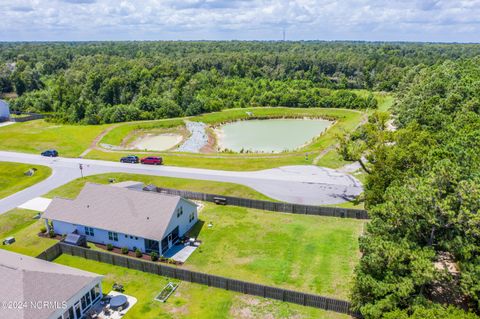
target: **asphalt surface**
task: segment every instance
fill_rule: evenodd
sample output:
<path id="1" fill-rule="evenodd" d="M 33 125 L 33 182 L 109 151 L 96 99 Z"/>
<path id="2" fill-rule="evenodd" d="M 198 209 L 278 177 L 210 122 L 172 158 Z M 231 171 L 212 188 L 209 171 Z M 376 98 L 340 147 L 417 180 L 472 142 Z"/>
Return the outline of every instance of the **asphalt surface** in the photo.
<path id="1" fill-rule="evenodd" d="M 75 158 L 48 158 L 37 155 L 21 153 L 0 151 L 0 161 L 15 162 L 52 167 L 53 173 L 49 178 L 31 187 L 0 200 L 0 215 L 20 205 L 29 200 L 44 194 L 73 180 L 81 177 L 80 173 L 79 164 L 83 164 L 83 176 L 116 172 L 160 176 L 184 178 L 235 183 L 248 186 L 274 199 L 291 203 L 316 205 L 339 204 L 360 194 L 363 190 L 360 182 L 349 174 L 330 169 L 313 166 L 290 166 L 251 172 L 241 172 L 165 166 L 152 166 L 136 164 L 127 164 L 116 162 Z"/>

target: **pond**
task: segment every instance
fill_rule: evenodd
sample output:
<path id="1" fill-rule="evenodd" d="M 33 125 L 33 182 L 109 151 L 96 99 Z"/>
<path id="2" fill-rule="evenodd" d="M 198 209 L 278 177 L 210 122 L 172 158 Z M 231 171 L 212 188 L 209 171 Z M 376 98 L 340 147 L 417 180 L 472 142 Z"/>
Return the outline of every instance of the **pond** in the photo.
<path id="1" fill-rule="evenodd" d="M 276 153 L 288 150 L 294 150 L 302 147 L 309 143 L 327 129 L 333 122 L 321 119 L 272 119 L 270 120 L 253 120 L 239 121 L 226 124 L 216 130 L 217 138 L 220 149 L 227 149 L 236 152 L 244 151 Z"/>

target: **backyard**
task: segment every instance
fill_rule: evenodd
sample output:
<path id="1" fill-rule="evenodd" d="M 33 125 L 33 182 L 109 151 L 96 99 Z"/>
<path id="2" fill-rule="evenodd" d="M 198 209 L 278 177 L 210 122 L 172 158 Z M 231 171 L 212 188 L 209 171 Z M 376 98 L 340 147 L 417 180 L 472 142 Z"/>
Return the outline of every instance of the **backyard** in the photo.
<path id="1" fill-rule="evenodd" d="M 323 311 L 318 309 L 251 296 L 181 281 L 178 288 L 170 297 L 165 304 L 154 300 L 155 297 L 171 279 L 155 275 L 67 255 L 62 255 L 54 262 L 65 265 L 105 275 L 103 282 L 104 293 L 108 293 L 114 282 L 124 285 L 125 294 L 136 297 L 139 302 L 122 318 L 129 319 L 146 319 L 169 318 L 181 319 L 185 318 L 206 319 L 237 318 L 242 319 L 261 318 L 336 319 L 349 318 L 349 316 Z"/>
<path id="2" fill-rule="evenodd" d="M 47 167 L 43 166 L 16 163 L 4 162 L 0 162 L 0 199 L 8 196 L 20 191 L 37 183 L 47 178 L 51 173 L 51 169 Z M 23 173 L 34 167 L 36 170 L 33 176 L 27 176 Z"/>
<path id="3" fill-rule="evenodd" d="M 202 241 L 202 245 L 194 252 L 184 265 L 185 268 L 227 277 L 329 296 L 347 300 L 353 270 L 359 258 L 358 238 L 362 231 L 365 222 L 357 220 L 277 213 L 231 206 L 217 206 L 206 202 L 204 209 L 199 214 L 200 221 L 190 234 Z M 207 227 L 210 222 L 214 227 Z"/>

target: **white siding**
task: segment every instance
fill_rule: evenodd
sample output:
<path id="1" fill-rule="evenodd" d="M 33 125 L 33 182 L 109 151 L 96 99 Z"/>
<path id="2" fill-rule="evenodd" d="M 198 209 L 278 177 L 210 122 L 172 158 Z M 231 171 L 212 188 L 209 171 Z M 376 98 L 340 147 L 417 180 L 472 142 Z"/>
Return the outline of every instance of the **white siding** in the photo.
<path id="1" fill-rule="evenodd" d="M 74 307 L 75 304 L 80 301 L 83 296 L 88 293 L 98 284 L 100 287 L 100 294 L 96 299 L 91 302 L 90 306 L 85 309 L 82 309 L 82 315 L 92 308 L 98 301 L 100 301 L 103 296 L 102 291 L 101 279 L 99 278 L 94 280 L 88 285 L 83 288 L 79 287 L 80 290 L 73 296 L 68 300 L 66 301 L 66 305 L 65 309 L 59 309 L 54 312 L 49 318 L 55 319 L 61 317 L 70 307 Z"/>
<path id="2" fill-rule="evenodd" d="M 197 206 L 187 200 L 181 199 L 175 210 L 175 211 L 164 235 L 164 237 L 166 236 L 178 226 L 179 226 L 179 237 L 181 237 L 193 227 L 198 220 Z M 179 217 L 177 217 L 177 212 L 180 207 L 183 207 L 183 214 Z M 189 223 L 189 217 L 192 212 L 194 215 L 194 219 Z"/>
<path id="3" fill-rule="evenodd" d="M 69 223 L 60 221 L 53 221 L 53 226 L 55 233 L 60 235 L 72 233 L 76 230 L 80 234 L 85 235 L 87 239 L 87 241 L 95 243 L 104 244 L 111 244 L 116 247 L 120 248 L 127 247 L 131 250 L 138 248 L 143 252 L 145 252 L 145 243 L 144 238 L 132 236 L 127 234 L 118 233 L 118 241 L 110 240 L 108 234 L 109 231 L 95 228 L 93 228 L 94 236 L 86 235 L 85 231 L 85 226 L 81 225 L 73 225 Z"/>

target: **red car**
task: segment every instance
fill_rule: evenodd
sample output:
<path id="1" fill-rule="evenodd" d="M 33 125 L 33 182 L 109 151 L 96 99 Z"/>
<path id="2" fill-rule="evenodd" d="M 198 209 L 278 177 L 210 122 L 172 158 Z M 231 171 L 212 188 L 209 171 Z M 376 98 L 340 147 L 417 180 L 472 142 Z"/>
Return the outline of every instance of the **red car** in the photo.
<path id="1" fill-rule="evenodd" d="M 147 157 L 143 158 L 140 160 L 141 164 L 159 165 L 160 165 L 164 162 L 163 161 L 162 157 L 155 157 L 151 156 L 153 157 Z"/>

